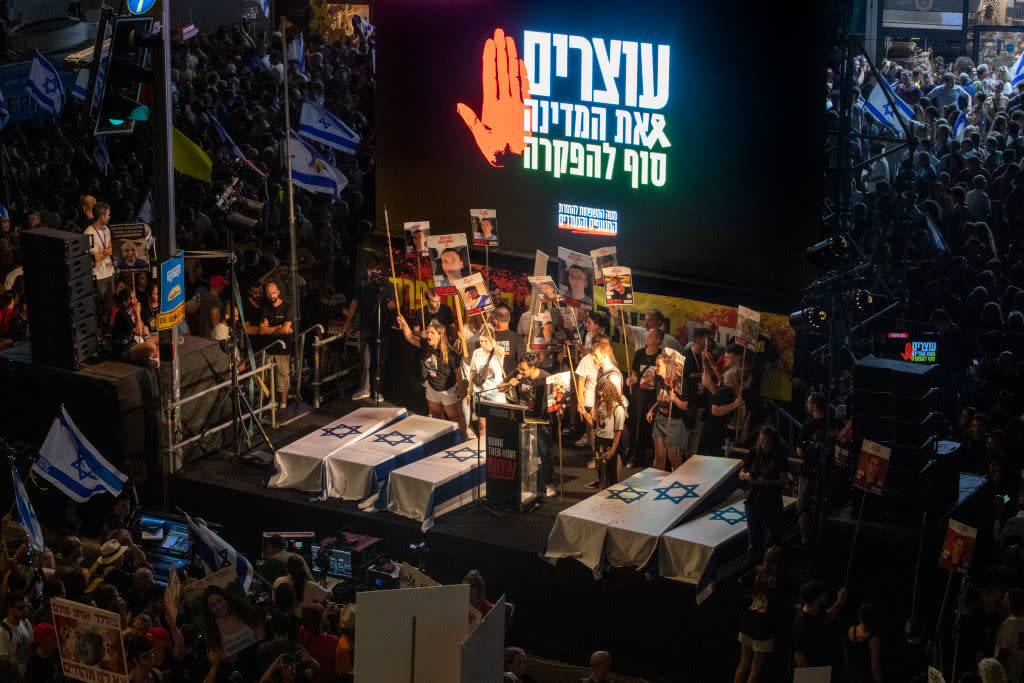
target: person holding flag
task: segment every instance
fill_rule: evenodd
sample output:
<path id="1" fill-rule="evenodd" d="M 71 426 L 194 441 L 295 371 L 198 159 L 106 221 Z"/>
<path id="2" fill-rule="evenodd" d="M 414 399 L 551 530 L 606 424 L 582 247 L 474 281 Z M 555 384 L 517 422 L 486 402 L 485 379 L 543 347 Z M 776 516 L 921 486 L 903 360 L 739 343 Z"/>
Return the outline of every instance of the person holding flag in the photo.
<path id="1" fill-rule="evenodd" d="M 877 80 L 877 85 L 872 89 L 864 106 L 865 110 L 869 113 L 884 126 L 891 130 L 897 138 L 904 138 L 904 128 L 909 129 L 913 126 L 911 122 L 914 116 L 914 110 L 896 95 L 892 88 L 883 77 Z"/>
<path id="2" fill-rule="evenodd" d="M 254 571 L 248 560 L 207 527 L 204 520 L 198 518 L 194 520 L 187 513 L 183 513 L 186 519 L 190 533 L 193 539 L 195 551 L 208 575 L 227 568 L 233 568 L 235 580 L 247 591 L 254 578 Z"/>

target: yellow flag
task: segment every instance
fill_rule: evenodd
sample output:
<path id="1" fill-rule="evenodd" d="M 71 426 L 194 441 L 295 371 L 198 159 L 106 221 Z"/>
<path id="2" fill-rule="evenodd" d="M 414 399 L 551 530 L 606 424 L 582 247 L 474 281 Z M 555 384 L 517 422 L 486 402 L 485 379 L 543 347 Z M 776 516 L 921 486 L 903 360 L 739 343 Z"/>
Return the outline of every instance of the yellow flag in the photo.
<path id="1" fill-rule="evenodd" d="M 181 173 L 206 182 L 211 182 L 212 162 L 208 155 L 196 144 L 175 127 L 173 134 L 173 165 L 175 170 Z"/>

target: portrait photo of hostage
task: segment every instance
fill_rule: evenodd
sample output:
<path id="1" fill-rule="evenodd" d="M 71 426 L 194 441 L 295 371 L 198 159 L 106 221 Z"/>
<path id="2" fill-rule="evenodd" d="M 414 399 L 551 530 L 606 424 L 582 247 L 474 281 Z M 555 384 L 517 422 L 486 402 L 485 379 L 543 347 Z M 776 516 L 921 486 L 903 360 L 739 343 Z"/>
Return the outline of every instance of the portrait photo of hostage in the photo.
<path id="1" fill-rule="evenodd" d="M 950 519 L 940 559 L 940 566 L 962 574 L 967 574 L 977 537 L 977 529 L 956 520 Z"/>
<path id="2" fill-rule="evenodd" d="M 206 586 L 200 595 L 194 598 L 191 605 L 198 624 L 205 635 L 211 649 L 218 650 L 225 656 L 231 656 L 263 640 L 264 634 L 261 620 L 239 584 L 232 579 L 225 586 L 211 585 Z"/>
<path id="3" fill-rule="evenodd" d="M 454 283 L 457 279 L 468 277 L 472 274 L 467 242 L 465 234 L 453 234 L 449 235 L 427 236 L 428 254 L 434 284 L 438 294 L 442 296 L 452 295 L 457 293 Z"/>
<path id="4" fill-rule="evenodd" d="M 562 297 L 556 287 L 553 279 L 549 276 L 528 276 L 528 280 L 531 284 L 535 296 L 540 296 L 543 302 L 556 301 Z"/>
<path id="5" fill-rule="evenodd" d="M 497 228 L 496 210 L 490 209 L 471 209 L 470 212 L 474 245 L 495 247 L 499 246 L 499 240 Z"/>
<path id="6" fill-rule="evenodd" d="M 147 258 L 148 253 L 145 242 L 130 240 L 126 240 L 121 243 L 115 266 L 117 270 L 125 271 L 138 270 L 148 270 L 149 266 Z"/>
<path id="7" fill-rule="evenodd" d="M 591 256 L 586 255 L 563 248 L 558 249 L 558 281 L 559 289 L 570 304 L 589 310 L 593 310 L 593 294 L 594 272 Z"/>
<path id="8" fill-rule="evenodd" d="M 489 298 L 481 273 L 475 273 L 467 277 L 458 279 L 453 282 L 461 297 L 468 315 L 482 314 L 493 309 L 495 304 Z"/>
<path id="9" fill-rule="evenodd" d="M 868 440 L 864 440 L 855 475 L 853 486 L 872 493 L 880 495 L 884 487 L 891 449 L 882 445 Z"/>
<path id="10" fill-rule="evenodd" d="M 567 371 L 550 375 L 545 379 L 546 389 L 545 393 L 547 410 L 549 412 L 556 412 L 566 405 L 571 387 L 571 374 Z"/>
<path id="11" fill-rule="evenodd" d="M 631 274 L 631 268 L 616 266 L 603 269 L 603 274 L 605 285 L 606 304 L 611 305 L 624 305 L 629 306 L 633 304 L 633 292 Z"/>
<path id="12" fill-rule="evenodd" d="M 124 680 L 128 673 L 118 614 L 87 605 L 78 604 L 56 597 L 52 602 L 53 614 L 53 625 L 65 675 L 82 680 Z"/>
<path id="13" fill-rule="evenodd" d="M 422 256 L 428 256 L 427 238 L 430 233 L 430 226 L 429 221 L 404 222 L 405 246 L 405 253 L 407 257 Z"/>
<path id="14" fill-rule="evenodd" d="M 617 248 L 613 246 L 593 250 L 589 251 L 595 267 L 595 284 L 600 285 L 604 284 L 603 269 L 617 266 Z"/>
<path id="15" fill-rule="evenodd" d="M 542 350 L 556 346 L 557 340 L 555 333 L 555 329 L 551 319 L 551 314 L 546 311 L 542 311 L 533 317 L 531 323 L 531 350 Z"/>

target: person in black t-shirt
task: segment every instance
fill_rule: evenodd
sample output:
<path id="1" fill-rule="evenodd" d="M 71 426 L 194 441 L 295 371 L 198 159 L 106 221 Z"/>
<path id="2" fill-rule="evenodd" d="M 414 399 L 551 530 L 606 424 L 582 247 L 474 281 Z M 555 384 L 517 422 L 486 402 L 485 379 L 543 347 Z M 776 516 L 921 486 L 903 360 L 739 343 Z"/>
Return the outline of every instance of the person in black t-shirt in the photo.
<path id="1" fill-rule="evenodd" d="M 654 455 L 653 468 L 665 470 L 666 458 L 672 471 L 681 465 L 681 451 L 685 444 L 685 435 L 682 418 L 687 408 L 687 404 L 683 397 L 681 371 L 677 362 L 680 358 L 678 354 L 663 352 L 656 358 L 655 393 L 656 397 L 646 414 L 647 421 L 651 424 L 654 444 Z"/>
<path id="2" fill-rule="evenodd" d="M 723 376 L 722 383 L 717 388 L 712 398 L 707 421 L 704 430 L 701 449 L 704 455 L 723 457 L 725 444 L 727 437 L 734 442 L 741 441 L 744 437 L 745 411 L 741 410 L 745 405 L 740 389 L 741 376 L 739 369 L 731 368 Z"/>
<path id="3" fill-rule="evenodd" d="M 360 354 L 362 361 L 362 377 L 359 390 L 350 397 L 354 400 L 369 398 L 371 394 L 370 377 L 382 378 L 389 353 L 391 335 L 387 333 L 394 323 L 397 312 L 397 308 L 392 287 L 384 276 L 379 261 L 374 257 L 367 263 L 364 279 L 360 284 L 357 296 L 351 301 L 342 331 L 343 335 L 347 333 L 357 312 L 359 313 Z M 374 386 L 374 392 L 380 394 L 381 386 Z"/>
<path id="4" fill-rule="evenodd" d="M 149 331 L 143 323 L 141 317 L 141 304 L 136 298 L 134 290 L 125 288 L 117 293 L 117 308 L 113 313 L 111 327 L 111 350 L 114 360 L 147 365 L 151 367 L 158 367 L 159 349 L 155 338 L 149 336 Z"/>
<path id="5" fill-rule="evenodd" d="M 272 354 L 276 368 L 276 385 L 280 401 L 278 409 L 285 410 L 287 406 L 287 401 L 290 385 L 290 372 L 292 323 L 290 319 L 290 308 L 280 296 L 280 292 L 276 283 L 268 282 L 265 287 L 265 300 L 263 304 L 260 328 L 260 334 L 284 339 L 286 344 L 286 351 Z"/>
<path id="6" fill-rule="evenodd" d="M 796 451 L 797 455 L 802 461 L 798 486 L 797 510 L 801 541 L 804 546 L 809 545 L 812 520 L 810 512 L 810 503 L 818 471 L 828 450 L 825 443 L 825 428 L 827 405 L 826 396 L 820 392 L 812 392 L 806 402 L 806 408 L 811 419 L 804 423 L 799 434 Z"/>
<path id="7" fill-rule="evenodd" d="M 458 333 L 453 312 L 447 304 L 443 304 L 435 289 L 429 288 L 425 295 L 426 303 L 422 308 L 422 314 L 415 317 L 413 322 L 422 321 L 427 325 L 439 322 L 447 331 L 449 340 L 455 339 Z M 425 330 L 420 330 L 421 334 L 425 334 Z"/>
<path id="8" fill-rule="evenodd" d="M 778 542 L 783 509 L 782 502 L 782 491 L 788 466 L 788 459 L 781 448 L 777 430 L 772 425 L 763 425 L 759 432 L 756 444 L 744 458 L 739 478 L 748 485 L 745 501 L 745 506 L 751 557 L 759 563 L 766 548 Z"/>
<path id="9" fill-rule="evenodd" d="M 694 330 L 692 347 L 683 352 L 683 397 L 687 404 L 686 412 L 681 416 L 684 428 L 684 444 L 682 448 L 682 459 L 683 463 L 699 449 L 704 426 L 706 408 L 709 403 L 710 395 L 703 381 L 706 360 L 705 356 L 711 332 L 701 326 Z"/>
<path id="10" fill-rule="evenodd" d="M 257 279 L 253 279 L 248 285 L 246 298 L 242 301 L 242 312 L 244 320 L 244 328 L 247 335 L 252 336 L 258 336 L 260 333 L 260 325 L 262 321 L 263 305 L 263 294 L 262 287 Z"/>
<path id="11" fill-rule="evenodd" d="M 650 462 L 648 453 L 653 446 L 650 430 L 638 428 L 643 416 L 655 401 L 655 392 L 656 362 L 664 335 L 664 329 L 647 329 L 645 347 L 636 349 L 630 369 L 630 375 L 625 381 L 630 390 L 630 418 L 631 442 L 626 458 L 629 464 L 646 465 Z"/>
<path id="12" fill-rule="evenodd" d="M 467 439 L 465 418 L 461 406 L 462 367 L 460 357 L 448 342 L 446 330 L 439 322 L 429 325 L 424 338 L 414 335 L 404 317 L 398 314 L 397 322 L 406 340 L 421 350 L 421 365 L 427 401 L 431 417 L 438 419 L 447 419 L 458 424 L 463 442 Z"/>
<path id="13" fill-rule="evenodd" d="M 515 402 L 526 407 L 528 420 L 538 423 L 537 434 L 538 457 L 540 461 L 537 481 L 538 491 L 551 498 L 557 494 L 553 484 L 553 465 L 550 446 L 552 441 L 554 413 L 547 413 L 545 399 L 546 383 L 549 373 L 541 368 L 543 362 L 539 353 L 529 352 L 520 358 L 517 367 L 517 373 L 506 383 L 513 389 Z"/>
<path id="14" fill-rule="evenodd" d="M 846 601 L 847 593 L 845 587 L 839 590 L 835 602 L 827 607 L 829 593 L 824 583 L 818 580 L 812 580 L 802 586 L 800 592 L 801 608 L 794 618 L 792 630 L 793 638 L 794 663 L 796 668 L 824 666 L 829 665 L 830 641 L 835 634 L 831 632 L 830 624 L 835 620 Z"/>
<path id="15" fill-rule="evenodd" d="M 504 353 L 503 367 L 505 378 L 513 375 L 521 357 L 527 352 L 526 347 L 521 335 L 509 329 L 509 325 L 511 318 L 511 312 L 507 305 L 499 304 L 492 310 L 492 320 L 494 328 L 494 338 L 497 345 Z"/>

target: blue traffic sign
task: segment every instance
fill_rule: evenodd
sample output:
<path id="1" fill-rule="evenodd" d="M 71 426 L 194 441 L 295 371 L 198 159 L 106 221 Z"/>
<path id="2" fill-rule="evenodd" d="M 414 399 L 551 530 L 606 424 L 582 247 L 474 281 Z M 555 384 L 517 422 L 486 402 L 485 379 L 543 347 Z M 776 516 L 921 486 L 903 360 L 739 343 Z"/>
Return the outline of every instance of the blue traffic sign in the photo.
<path id="1" fill-rule="evenodd" d="M 130 11 L 134 14 L 143 14 L 149 11 L 153 6 L 157 0 L 129 0 L 128 5 Z"/>

